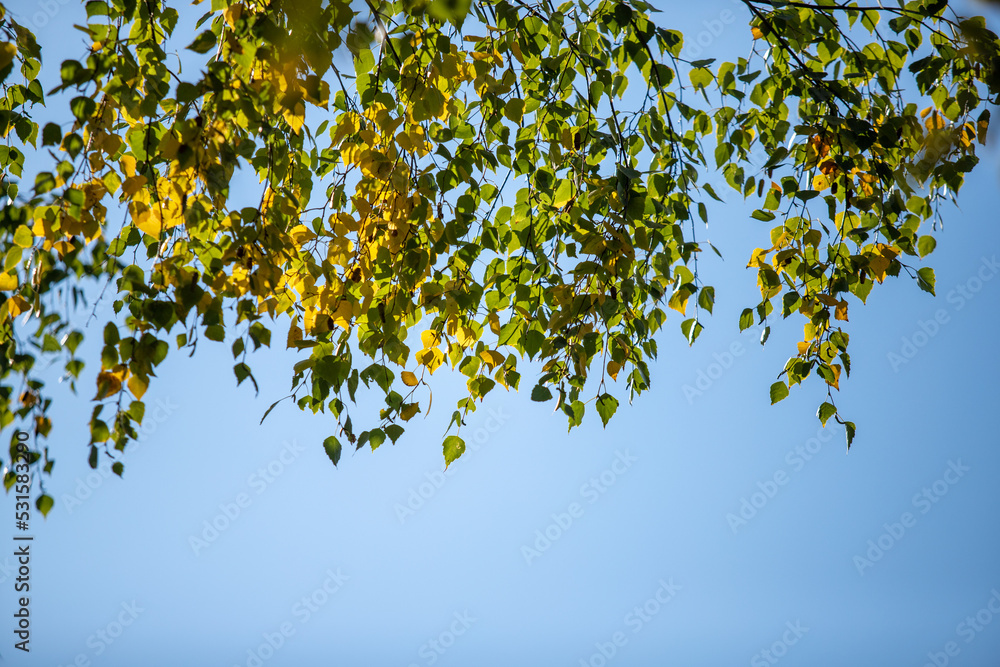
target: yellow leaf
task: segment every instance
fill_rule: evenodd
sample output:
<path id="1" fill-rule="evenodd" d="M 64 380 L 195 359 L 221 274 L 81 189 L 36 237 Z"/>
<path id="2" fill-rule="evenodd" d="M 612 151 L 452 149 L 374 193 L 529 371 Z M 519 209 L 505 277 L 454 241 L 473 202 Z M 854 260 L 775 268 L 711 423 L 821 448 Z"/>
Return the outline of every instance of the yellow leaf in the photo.
<path id="1" fill-rule="evenodd" d="M 611 375 L 612 379 L 616 380 L 617 376 L 623 366 L 616 361 L 612 360 L 608 362 L 607 369 L 608 373 Z"/>
<path id="2" fill-rule="evenodd" d="M 415 356 L 418 363 L 427 367 L 432 374 L 444 361 L 444 354 L 436 347 L 431 349 L 425 349 L 417 352 Z"/>
<path id="3" fill-rule="evenodd" d="M 846 300 L 842 300 L 836 305 L 835 312 L 835 320 L 848 321 L 848 303 Z"/>
<path id="4" fill-rule="evenodd" d="M 305 115 L 305 107 L 304 102 L 300 101 L 295 104 L 294 108 L 283 111 L 283 116 L 289 125 L 296 134 L 299 134 L 304 123 Z"/>
<path id="5" fill-rule="evenodd" d="M 288 348 L 294 347 L 296 343 L 302 340 L 303 336 L 303 330 L 296 324 L 292 324 L 288 332 L 286 344 Z"/>
<path id="6" fill-rule="evenodd" d="M 132 216 L 132 221 L 140 230 L 149 235 L 158 238 L 162 229 L 161 223 L 159 218 L 153 215 L 150 209 L 145 203 L 134 201 L 128 206 Z"/>
<path id="7" fill-rule="evenodd" d="M 23 312 L 28 311 L 31 307 L 29 303 L 19 295 L 11 296 L 6 303 L 8 311 L 11 317 L 16 317 Z"/>
<path id="8" fill-rule="evenodd" d="M 868 269 L 874 279 L 881 283 L 882 283 L 886 275 L 886 272 L 890 265 L 890 260 L 880 255 L 873 255 L 869 261 Z"/>
<path id="9" fill-rule="evenodd" d="M 401 371 L 401 378 L 404 384 L 411 387 L 418 385 L 418 380 L 415 374 L 409 371 Z"/>
<path id="10" fill-rule="evenodd" d="M 834 381 L 828 384 L 834 388 L 839 390 L 839 378 L 841 374 L 841 365 L 837 364 L 833 364 L 831 367 L 833 371 L 834 375 Z"/>
<path id="11" fill-rule="evenodd" d="M 683 315 L 686 309 L 686 304 L 691 293 L 686 289 L 681 288 L 675 291 L 668 303 L 669 307 L 677 311 Z"/>
<path id="12" fill-rule="evenodd" d="M 805 355 L 809 349 L 811 344 L 808 342 L 797 342 L 797 348 L 799 355 Z"/>
<path id="13" fill-rule="evenodd" d="M 440 335 L 437 331 L 431 330 L 426 330 L 421 335 L 421 339 L 424 349 L 435 347 L 440 344 Z"/>
<path id="14" fill-rule="evenodd" d="M 349 331 L 351 320 L 354 316 L 352 304 L 344 298 L 339 304 L 337 308 L 330 315 L 333 320 L 333 324 Z"/>
<path id="15" fill-rule="evenodd" d="M 138 400 L 141 400 L 148 387 L 148 378 L 143 378 L 137 375 L 134 375 L 128 379 L 127 385 L 129 389 Z"/>
<path id="16" fill-rule="evenodd" d="M 755 40 L 763 38 L 764 34 L 762 30 L 758 27 L 754 26 L 751 31 L 752 35 Z"/>
<path id="17" fill-rule="evenodd" d="M 18 285 L 18 277 L 9 273 L 0 274 L 0 291 L 11 291 L 17 289 Z"/>
<path id="18" fill-rule="evenodd" d="M 234 4 L 224 10 L 223 15 L 226 21 L 230 26 L 235 28 L 237 22 L 242 14 L 243 6 L 239 4 Z"/>
<path id="19" fill-rule="evenodd" d="M 404 404 L 404 405 L 400 411 L 400 416 L 404 421 L 408 421 L 419 412 L 419 404 L 417 403 Z"/>
<path id="20" fill-rule="evenodd" d="M 838 299 L 828 294 L 816 294 L 814 297 L 825 305 L 830 306 L 836 306 L 838 302 Z"/>
<path id="21" fill-rule="evenodd" d="M 760 268 L 765 265 L 766 256 L 769 251 L 761 248 L 756 248 L 752 253 L 749 261 L 747 265 L 747 268 L 755 267 Z"/>
<path id="22" fill-rule="evenodd" d="M 0 45 L 0 71 L 12 63 L 17 52 L 16 44 L 9 42 L 2 42 Z"/>
<path id="23" fill-rule="evenodd" d="M 122 389 L 122 379 L 125 373 L 124 369 L 115 372 L 109 371 L 102 371 L 98 374 L 97 381 L 98 390 L 94 400 L 101 400 L 117 393 Z"/>
<path id="24" fill-rule="evenodd" d="M 119 162 L 127 178 L 136 176 L 136 169 L 137 163 L 136 158 L 130 155 L 124 155 L 120 158 Z"/>
<path id="25" fill-rule="evenodd" d="M 501 331 L 501 327 L 498 315 L 495 312 L 491 312 L 488 317 L 489 326 L 492 332 L 497 335 L 500 335 Z"/>
<path id="26" fill-rule="evenodd" d="M 69 241 L 60 241 L 53 244 L 53 249 L 55 249 L 61 259 L 70 253 L 75 249 L 75 245 Z"/>
<path id="27" fill-rule="evenodd" d="M 827 176 L 822 174 L 818 174 L 813 178 L 812 188 L 813 190 L 822 191 L 830 187 L 830 182 Z"/>
<path id="28" fill-rule="evenodd" d="M 502 354 L 492 350 L 485 350 L 479 353 L 480 358 L 486 363 L 490 370 L 505 363 L 505 359 Z"/>
<path id="29" fill-rule="evenodd" d="M 304 225 L 298 225 L 289 230 L 289 235 L 296 246 L 300 247 L 309 241 L 315 239 L 317 235 Z"/>
<path id="30" fill-rule="evenodd" d="M 459 344 L 463 347 L 468 347 L 475 343 L 477 339 L 474 330 L 469 327 L 460 327 L 457 331 L 457 336 Z"/>

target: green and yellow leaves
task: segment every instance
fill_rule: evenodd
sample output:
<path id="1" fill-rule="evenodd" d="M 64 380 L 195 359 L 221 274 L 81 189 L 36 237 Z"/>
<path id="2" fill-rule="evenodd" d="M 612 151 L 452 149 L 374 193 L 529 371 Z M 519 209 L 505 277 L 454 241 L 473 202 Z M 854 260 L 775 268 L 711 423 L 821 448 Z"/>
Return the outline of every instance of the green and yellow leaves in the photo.
<path id="1" fill-rule="evenodd" d="M 759 325 L 765 342 L 777 315 L 802 318 L 803 338 L 769 394 L 774 403 L 813 373 L 832 391 L 850 368 L 846 327 L 851 294 L 863 302 L 875 286 L 904 272 L 933 294 L 934 272 L 911 264 L 935 251 L 936 239 L 920 230 L 975 166 L 991 120 L 981 101 L 996 91 L 997 38 L 977 19 L 949 25 L 919 3 L 881 26 L 879 9 L 826 12 L 785 3 L 758 4 L 744 37 L 753 55 L 728 63 L 682 58 L 683 34 L 654 25 L 646 5 L 620 2 L 568 5 L 423 0 L 395 7 L 388 34 L 384 16 L 335 3 L 218 3 L 194 29 L 167 3 L 118 3 L 88 2 L 90 53 L 58 65 L 61 85 L 46 98 L 39 82 L 40 54 L 29 31 L 10 22 L 0 59 L 5 94 L 0 111 L 0 192 L 15 202 L 1 210 L 0 326 L 11 341 L 15 317 L 31 312 L 42 325 L 33 342 L 10 349 L 0 387 L 29 386 L 37 376 L 14 359 L 64 354 L 67 377 L 76 380 L 84 364 L 62 340 L 67 315 L 48 297 L 72 292 L 80 276 L 106 281 L 116 324 L 106 331 L 97 383 L 97 407 L 116 405 L 114 417 L 91 419 L 91 441 L 124 448 L 139 410 L 116 406 L 129 393 L 140 403 L 169 347 L 158 332 L 171 330 L 179 348 L 202 349 L 205 341 L 232 340 L 236 382 L 254 381 L 247 353 L 270 343 L 263 321 L 288 319 L 287 347 L 302 356 L 291 369 L 293 399 L 302 410 L 333 413 L 338 431 L 323 447 L 336 465 L 343 445 L 378 447 L 403 435 L 402 423 L 430 410 L 432 373 L 447 364 L 466 384 L 443 441 L 447 465 L 460 456 L 465 444 L 451 432 L 499 386 L 519 389 L 521 359 L 533 360 L 530 399 L 553 402 L 572 427 L 580 425 L 590 402 L 605 426 L 619 408 L 604 382 L 620 382 L 632 397 L 648 389 L 658 334 L 670 318 L 692 344 L 715 307 L 702 231 L 723 181 L 753 203 L 752 223 L 769 222 L 747 264 L 761 294 L 739 316 L 740 331 Z M 0 392 L 0 418 L 49 428 L 44 391 L 21 395 Z M 166 34 L 182 35 L 206 66 L 180 70 L 164 46 Z M 355 433 L 355 403 L 366 390 L 380 399 L 377 424 Z M 42 147 L 56 157 L 39 175 L 22 175 L 25 156 Z M 62 114 L 40 128 L 28 112 L 42 101 Z M 817 413 L 823 423 L 838 415 L 831 399 Z M 353 74 L 333 67 L 340 55 L 353 61 Z M 911 75 L 917 86 L 913 98 L 898 82 Z M 126 224 L 106 222 L 119 205 Z M 234 176 L 253 173 L 249 192 Z"/>

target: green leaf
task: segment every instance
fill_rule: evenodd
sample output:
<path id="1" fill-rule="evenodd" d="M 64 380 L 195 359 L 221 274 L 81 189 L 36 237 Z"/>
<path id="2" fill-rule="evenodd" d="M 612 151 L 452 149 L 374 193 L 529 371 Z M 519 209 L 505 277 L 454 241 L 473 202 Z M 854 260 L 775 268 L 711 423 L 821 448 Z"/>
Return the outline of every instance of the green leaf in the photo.
<path id="1" fill-rule="evenodd" d="M 690 71 L 690 79 L 692 84 L 696 90 L 706 88 L 713 80 L 713 75 L 709 69 L 702 67 L 696 67 Z"/>
<path id="2" fill-rule="evenodd" d="M 703 329 L 702 325 L 693 318 L 690 318 L 681 323 L 681 330 L 689 344 L 692 345 Z"/>
<path id="3" fill-rule="evenodd" d="M 123 472 L 124 468 L 123 462 L 117 461 L 112 464 L 112 472 L 120 477 L 122 477 Z"/>
<path id="4" fill-rule="evenodd" d="M 14 243 L 18 246 L 25 249 L 29 248 L 33 245 L 34 239 L 30 229 L 24 225 L 20 225 L 15 231 L 13 238 Z"/>
<path id="5" fill-rule="evenodd" d="M 443 449 L 446 465 L 446 469 L 450 464 L 456 460 L 465 452 L 466 446 L 464 440 L 458 436 L 453 436 L 445 437 L 443 444 Z"/>
<path id="6" fill-rule="evenodd" d="M 47 515 L 54 505 L 54 499 L 45 493 L 37 498 L 36 503 L 37 508 L 42 514 L 44 518 Z"/>
<path id="7" fill-rule="evenodd" d="M 108 4 L 103 0 L 91 0 L 86 3 L 86 10 L 88 19 L 97 16 L 104 16 L 108 15 Z"/>
<path id="8" fill-rule="evenodd" d="M 396 424 L 388 424 L 384 429 L 385 432 L 391 440 L 394 445 L 399 438 L 404 432 L 404 428 Z"/>
<path id="9" fill-rule="evenodd" d="M 323 442 L 323 446 L 326 453 L 335 466 L 338 464 L 342 453 L 342 446 L 338 439 L 334 436 L 328 436 Z"/>
<path id="10" fill-rule="evenodd" d="M 216 46 L 217 40 L 216 35 L 209 30 L 206 30 L 196 37 L 194 41 L 189 45 L 186 48 L 200 54 L 204 54 Z"/>
<path id="11" fill-rule="evenodd" d="M 536 385 L 533 389 L 531 395 L 531 401 L 544 402 L 550 400 L 553 396 L 550 390 L 546 387 L 542 385 Z"/>
<path id="12" fill-rule="evenodd" d="M 506 102 L 504 106 L 504 116 L 513 122 L 520 124 L 523 118 L 524 110 L 524 101 L 518 98 L 514 98 Z"/>
<path id="13" fill-rule="evenodd" d="M 606 393 L 597 398 L 596 409 L 605 427 L 611 418 L 615 413 L 619 404 L 618 400 L 609 394 Z"/>
<path id="14" fill-rule="evenodd" d="M 70 107 L 71 111 L 76 118 L 82 122 L 86 122 L 91 117 L 95 111 L 97 106 L 95 101 L 89 97 L 83 96 L 79 96 L 70 101 Z"/>
<path id="15" fill-rule="evenodd" d="M 380 427 L 369 431 L 368 441 L 372 451 L 374 451 L 383 444 L 386 438 L 385 432 Z"/>
<path id="16" fill-rule="evenodd" d="M 257 389 L 257 382 L 253 376 L 250 367 L 245 363 L 241 362 L 234 365 L 234 372 L 237 378 L 237 385 L 239 386 L 248 377 Z"/>
<path id="17" fill-rule="evenodd" d="M 710 286 L 706 286 L 699 291 L 698 303 L 700 307 L 705 309 L 711 314 L 714 306 L 715 292 L 714 288 Z"/>
<path id="18" fill-rule="evenodd" d="M 917 279 L 919 288 L 935 296 L 935 275 L 933 269 L 929 267 L 923 267 L 917 271 Z"/>
<path id="19" fill-rule="evenodd" d="M 553 207 L 558 208 L 564 207 L 573 197 L 573 189 L 572 182 L 567 179 L 559 180 L 559 184 L 553 196 Z"/>
<path id="20" fill-rule="evenodd" d="M 113 322 L 109 322 L 104 325 L 104 343 L 107 345 L 113 345 L 118 342 L 118 326 Z"/>
<path id="21" fill-rule="evenodd" d="M 824 402 L 819 407 L 817 415 L 823 426 L 825 427 L 829 418 L 837 413 L 836 407 L 828 402 Z"/>
<path id="22" fill-rule="evenodd" d="M 845 424 L 848 452 L 855 437 L 856 430 L 854 422 L 847 421 Z"/>
<path id="23" fill-rule="evenodd" d="M 752 308 L 745 308 L 741 314 L 739 322 L 740 331 L 746 330 L 754 325 L 754 314 Z"/>
<path id="24" fill-rule="evenodd" d="M 937 245 L 934 237 L 927 235 L 925 235 L 920 237 L 917 245 L 918 253 L 921 258 L 925 257 L 934 251 Z"/>
<path id="25" fill-rule="evenodd" d="M 280 399 L 271 404 L 265 412 L 260 421 L 259 424 L 262 424 L 263 422 L 269 414 L 283 399 Z"/>
<path id="26" fill-rule="evenodd" d="M 212 325 L 205 328 L 205 337 L 210 340 L 221 342 L 225 340 L 225 328 L 220 325 Z"/>
<path id="27" fill-rule="evenodd" d="M 788 388 L 783 381 L 777 381 L 771 385 L 769 393 L 771 402 L 772 405 L 782 400 L 787 397 L 789 393 Z"/>
<path id="28" fill-rule="evenodd" d="M 49 122 L 45 125 L 42 132 L 42 136 L 43 146 L 58 145 L 62 142 L 63 134 L 61 127 L 58 124 Z"/>

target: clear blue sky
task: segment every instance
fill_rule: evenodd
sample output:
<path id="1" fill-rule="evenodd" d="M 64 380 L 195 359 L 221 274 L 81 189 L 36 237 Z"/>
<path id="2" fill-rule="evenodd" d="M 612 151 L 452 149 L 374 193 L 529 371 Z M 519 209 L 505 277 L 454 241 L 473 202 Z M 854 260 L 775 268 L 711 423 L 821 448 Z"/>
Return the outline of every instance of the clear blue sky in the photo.
<path id="1" fill-rule="evenodd" d="M 349 454 L 335 470 L 320 447 L 333 424 L 283 404 L 258 426 L 266 406 L 284 394 L 295 355 L 277 348 L 255 356 L 253 368 L 263 391 L 235 387 L 229 346 L 201 349 L 195 360 L 173 353 L 146 398 L 148 433 L 127 453 L 125 479 L 96 475 L 85 464 L 90 390 L 60 403 L 51 441 L 58 462 L 46 485 L 58 504 L 46 522 L 34 516 L 32 653 L 26 657 L 13 649 L 11 555 L 0 555 L 4 620 L 0 652 L 10 665 L 57 665 L 380 666 L 724 665 L 924 665 L 993 666 L 1000 651 L 1000 540 L 995 510 L 1000 504 L 1000 443 L 996 423 L 1000 229 L 997 222 L 1000 155 L 994 143 L 963 193 L 961 210 L 948 206 L 934 261 L 939 297 L 932 298 L 907 279 L 891 281 L 849 311 L 854 371 L 838 401 L 860 431 L 849 456 L 841 427 L 820 430 L 814 412 L 823 395 L 816 381 L 770 407 L 767 389 L 793 348 L 802 326 L 794 318 L 775 327 L 765 349 L 757 344 L 758 330 L 739 335 L 736 316 L 758 297 L 745 257 L 767 232 L 733 196 L 715 209 L 708 235 L 728 259 L 701 264 L 717 291 L 716 314 L 691 350 L 673 323 L 662 334 L 652 391 L 621 409 L 605 431 L 593 418 L 567 436 L 564 419 L 522 393 L 491 397 L 492 417 L 483 409 L 469 420 L 467 454 L 442 476 L 441 421 L 416 419 L 401 444 Z M 708 34 L 706 51 L 725 50 L 746 40 L 744 12 L 729 0 L 671 4 L 661 21 Z M 77 2 L 16 0 L 8 7 L 28 20 L 49 8 L 56 14 L 37 31 L 51 65 L 78 52 L 70 26 L 85 19 Z M 435 390 L 435 414 L 457 399 L 457 381 L 444 378 Z M 7 495 L 0 537 L 7 539 L 14 499 Z M 903 355 L 906 340 L 915 347 L 906 363 L 893 365 L 889 353 Z M 701 395 L 684 393 L 704 373 Z M 739 20 L 715 24 L 731 8 Z"/>

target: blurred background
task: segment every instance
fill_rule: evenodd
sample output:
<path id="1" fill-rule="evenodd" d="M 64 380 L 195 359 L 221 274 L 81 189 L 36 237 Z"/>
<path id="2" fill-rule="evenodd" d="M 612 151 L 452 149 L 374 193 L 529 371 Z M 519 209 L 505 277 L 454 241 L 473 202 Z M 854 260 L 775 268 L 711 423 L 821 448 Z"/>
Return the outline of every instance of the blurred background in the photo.
<path id="1" fill-rule="evenodd" d="M 334 424 L 282 402 L 260 426 L 266 407 L 285 395 L 296 354 L 276 348 L 258 353 L 251 363 L 262 392 L 235 386 L 228 344 L 201 350 L 195 359 L 173 353 L 146 397 L 146 422 L 138 445 L 128 447 L 124 479 L 86 465 L 90 394 L 64 394 L 50 440 L 58 463 L 44 484 L 57 503 L 46 521 L 33 511 L 31 653 L 14 650 L 13 617 L 5 611 L 0 651 L 8 665 L 102 666 L 195 664 L 256 667 L 344 665 L 722 665 L 996 665 L 1000 651 L 1000 439 L 997 428 L 1000 305 L 1000 157 L 993 139 L 961 195 L 961 208 L 945 206 L 937 250 L 928 260 L 937 273 L 937 299 L 906 278 L 889 281 L 849 311 L 853 373 L 837 398 L 842 413 L 859 427 L 849 455 L 842 426 L 820 427 L 814 412 L 826 393 L 812 380 L 772 407 L 767 390 L 801 336 L 799 321 L 776 322 L 765 348 L 758 328 L 738 333 L 738 312 L 760 298 L 745 259 L 769 230 L 728 187 L 725 205 L 714 205 L 707 235 L 727 259 L 704 257 L 700 271 L 717 289 L 716 311 L 690 350 L 674 322 L 663 330 L 651 391 L 620 410 L 605 430 L 593 414 L 570 435 L 563 416 L 521 394 L 492 395 L 463 430 L 469 451 L 444 474 L 440 432 L 462 381 L 438 372 L 431 420 L 415 419 L 398 445 L 348 453 L 335 469 L 320 445 Z M 735 57 L 750 47 L 746 10 L 732 0 L 674 3 L 658 0 L 660 23 L 685 31 L 690 57 Z M 37 33 L 48 68 L 81 52 L 82 5 L 72 0 L 14 0 L 7 7 Z M 0 588 L 5 610 L 12 609 L 16 560 L 6 545 L 0 555 Z M 1000 19 L 988 5 L 954 2 L 958 12 L 989 13 L 994 31 Z"/>

